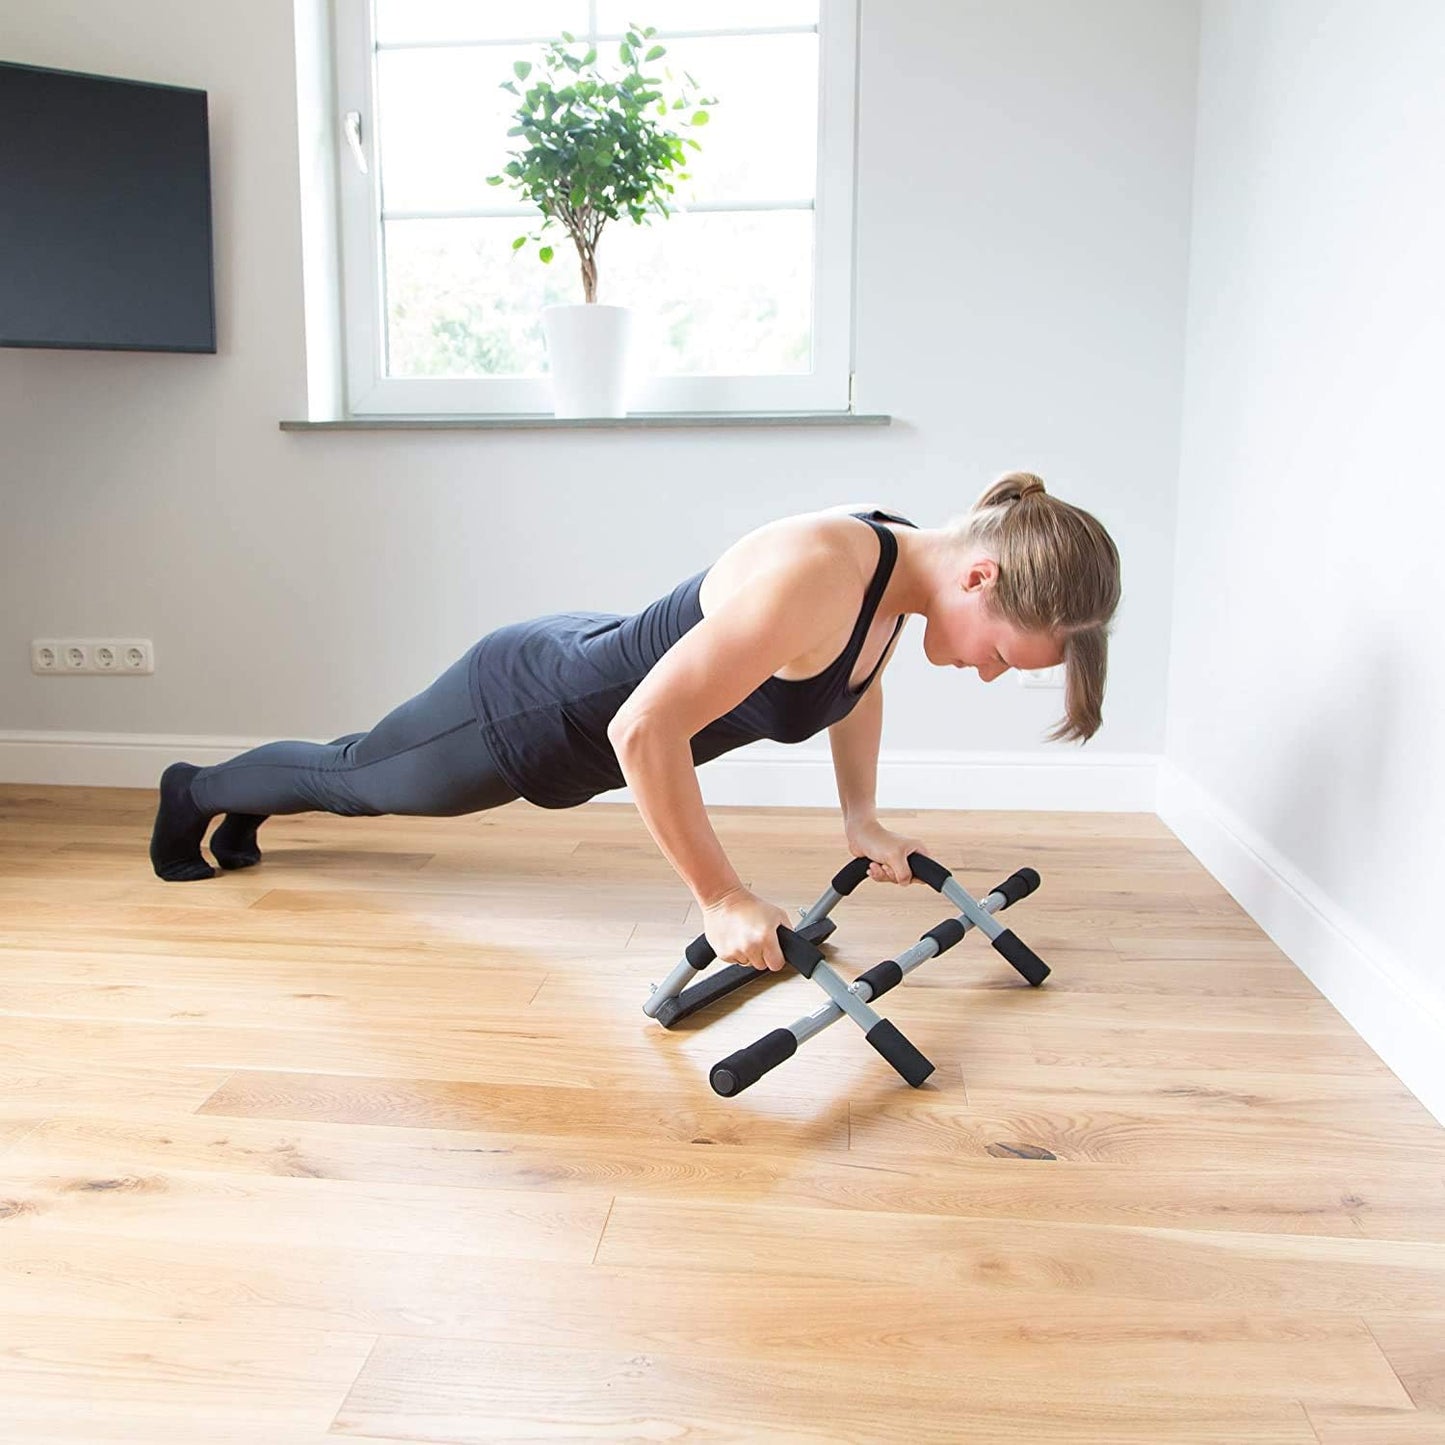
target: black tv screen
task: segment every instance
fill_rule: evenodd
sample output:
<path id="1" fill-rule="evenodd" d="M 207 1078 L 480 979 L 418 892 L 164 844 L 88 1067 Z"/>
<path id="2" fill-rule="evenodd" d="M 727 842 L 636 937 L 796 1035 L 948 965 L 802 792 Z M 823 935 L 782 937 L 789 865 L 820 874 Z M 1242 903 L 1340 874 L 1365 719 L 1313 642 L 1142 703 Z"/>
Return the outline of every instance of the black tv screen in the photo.
<path id="1" fill-rule="evenodd" d="M 207 98 L 203 91 L 0 62 L 0 346 L 199 352 L 216 351 Z"/>

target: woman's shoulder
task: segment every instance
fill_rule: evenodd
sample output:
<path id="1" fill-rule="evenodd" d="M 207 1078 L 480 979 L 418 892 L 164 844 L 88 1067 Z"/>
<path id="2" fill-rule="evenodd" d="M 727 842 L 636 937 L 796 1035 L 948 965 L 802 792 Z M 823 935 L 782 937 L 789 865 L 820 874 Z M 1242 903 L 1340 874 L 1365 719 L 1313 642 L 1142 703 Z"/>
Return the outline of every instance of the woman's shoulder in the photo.
<path id="1" fill-rule="evenodd" d="M 764 572 L 793 572 L 805 568 L 812 577 L 831 591 L 835 585 L 846 589 L 855 579 L 865 589 L 877 563 L 878 545 L 871 530 L 849 513 L 871 511 L 873 504 L 858 504 L 789 515 L 765 523 L 740 537 L 723 552 L 709 570 L 703 585 L 702 605 L 705 613 L 710 613 L 737 589 L 748 585 Z"/>

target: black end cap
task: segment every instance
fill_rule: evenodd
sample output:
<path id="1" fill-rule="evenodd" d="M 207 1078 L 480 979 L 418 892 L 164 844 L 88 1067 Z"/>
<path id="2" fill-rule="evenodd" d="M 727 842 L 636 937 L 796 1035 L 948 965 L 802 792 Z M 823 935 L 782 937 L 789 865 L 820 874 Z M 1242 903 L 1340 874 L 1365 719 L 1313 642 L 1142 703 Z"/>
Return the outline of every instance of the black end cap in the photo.
<path id="1" fill-rule="evenodd" d="M 867 1040 L 912 1087 L 918 1087 L 934 1072 L 934 1065 L 914 1047 L 890 1020 L 881 1019 L 866 1034 Z"/>
<path id="2" fill-rule="evenodd" d="M 1049 975 L 1051 970 L 1039 957 L 1010 930 L 1004 930 L 993 942 L 993 947 L 1012 964 L 1031 986 L 1038 987 Z"/>
<path id="3" fill-rule="evenodd" d="M 1023 868 L 1018 870 L 1006 880 L 990 891 L 1003 895 L 1005 902 L 1002 906 L 1008 907 L 1033 893 L 1040 885 L 1040 878 L 1037 872 L 1031 868 Z"/>

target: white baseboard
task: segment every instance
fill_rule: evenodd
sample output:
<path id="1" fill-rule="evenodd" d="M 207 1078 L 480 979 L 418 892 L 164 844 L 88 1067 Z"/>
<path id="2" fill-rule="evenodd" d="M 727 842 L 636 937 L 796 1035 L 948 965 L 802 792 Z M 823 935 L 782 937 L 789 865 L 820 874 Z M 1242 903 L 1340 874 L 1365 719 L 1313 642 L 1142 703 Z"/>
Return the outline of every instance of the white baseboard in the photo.
<path id="1" fill-rule="evenodd" d="M 925 751 L 885 751 L 879 759 L 879 807 L 901 809 L 1154 811 L 1157 761 L 1153 755 L 1059 751 L 1056 755 Z M 164 767 L 179 758 L 203 766 L 224 761 L 268 739 L 120 734 L 0 731 L 0 783 L 154 788 Z M 831 758 L 826 750 L 759 743 L 704 765 L 698 772 L 704 799 L 709 805 L 770 806 L 837 808 L 838 803 Z M 599 802 L 629 802 L 628 789 L 599 795 Z"/>
<path id="2" fill-rule="evenodd" d="M 1304 973 L 1427 1110 L 1445 1125 L 1445 1007 L 1413 978 L 1402 960 L 1240 819 L 1165 758 L 1159 762 L 1158 815 L 1261 928 Z"/>

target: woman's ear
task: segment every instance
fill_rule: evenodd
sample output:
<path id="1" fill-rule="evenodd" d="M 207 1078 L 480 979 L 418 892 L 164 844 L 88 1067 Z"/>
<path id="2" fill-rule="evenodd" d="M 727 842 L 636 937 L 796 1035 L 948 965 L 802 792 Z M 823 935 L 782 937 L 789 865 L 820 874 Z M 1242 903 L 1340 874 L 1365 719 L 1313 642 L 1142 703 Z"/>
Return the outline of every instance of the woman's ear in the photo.
<path id="1" fill-rule="evenodd" d="M 980 556 L 972 559 L 961 583 L 962 590 L 969 592 L 984 592 L 996 584 L 999 570 L 995 559 L 985 556 Z"/>

